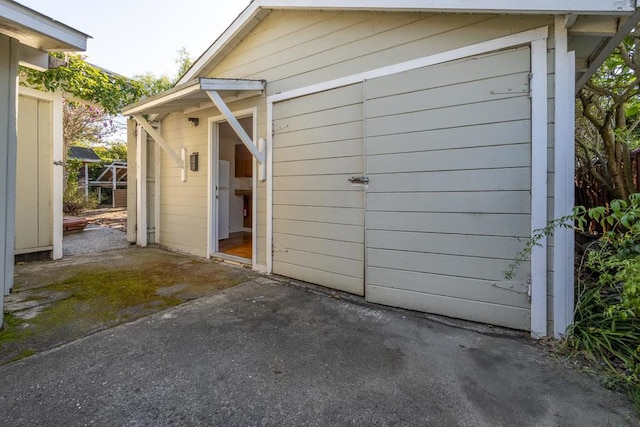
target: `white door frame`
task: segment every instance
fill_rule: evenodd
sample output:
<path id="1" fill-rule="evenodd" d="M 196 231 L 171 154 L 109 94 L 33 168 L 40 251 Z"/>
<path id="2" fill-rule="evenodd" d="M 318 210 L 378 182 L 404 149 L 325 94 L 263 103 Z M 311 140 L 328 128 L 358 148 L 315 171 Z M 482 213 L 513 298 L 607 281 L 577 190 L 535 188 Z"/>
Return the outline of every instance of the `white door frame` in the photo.
<path id="1" fill-rule="evenodd" d="M 217 181 L 219 154 L 219 124 L 228 122 L 224 115 L 219 115 L 208 118 L 208 142 L 209 147 L 208 166 L 208 183 L 207 222 L 208 226 L 207 245 L 207 258 L 214 256 L 221 256 L 218 252 L 218 200 L 215 196 Z M 252 172 L 252 195 L 253 199 L 252 208 L 252 267 L 256 270 L 257 254 L 257 240 L 256 236 L 257 228 L 257 205 L 256 201 L 257 187 L 257 171 L 256 162 L 254 157 Z M 252 117 L 252 122 L 253 142 L 257 145 L 258 122 L 257 107 L 252 108 L 232 111 L 233 115 L 238 119 Z"/>

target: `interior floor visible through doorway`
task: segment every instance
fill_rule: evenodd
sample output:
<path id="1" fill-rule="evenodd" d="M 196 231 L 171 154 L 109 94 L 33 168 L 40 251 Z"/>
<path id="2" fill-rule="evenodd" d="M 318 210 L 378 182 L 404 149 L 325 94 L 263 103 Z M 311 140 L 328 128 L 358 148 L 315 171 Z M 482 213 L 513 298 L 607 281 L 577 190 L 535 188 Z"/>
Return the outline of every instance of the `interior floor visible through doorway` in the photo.
<path id="1" fill-rule="evenodd" d="M 252 232 L 240 232 L 229 233 L 229 238 L 223 240 L 219 240 L 218 249 L 220 253 L 231 255 L 252 260 Z"/>

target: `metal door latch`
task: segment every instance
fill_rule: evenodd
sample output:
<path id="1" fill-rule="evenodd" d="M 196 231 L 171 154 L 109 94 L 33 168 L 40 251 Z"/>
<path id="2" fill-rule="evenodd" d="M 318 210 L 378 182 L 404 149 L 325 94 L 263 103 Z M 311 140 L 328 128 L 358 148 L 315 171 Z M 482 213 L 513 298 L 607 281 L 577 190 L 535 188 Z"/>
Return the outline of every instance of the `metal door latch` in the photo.
<path id="1" fill-rule="evenodd" d="M 357 177 L 355 176 L 350 178 L 347 180 L 353 184 L 368 184 L 369 182 L 369 178 L 365 176 L 361 176 Z"/>

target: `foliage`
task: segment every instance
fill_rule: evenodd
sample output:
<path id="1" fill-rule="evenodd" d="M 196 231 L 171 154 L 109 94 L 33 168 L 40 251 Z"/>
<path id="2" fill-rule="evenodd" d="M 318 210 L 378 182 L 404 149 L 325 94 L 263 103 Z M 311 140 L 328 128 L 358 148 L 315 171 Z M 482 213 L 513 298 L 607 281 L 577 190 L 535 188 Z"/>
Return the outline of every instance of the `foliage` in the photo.
<path id="1" fill-rule="evenodd" d="M 629 149 L 638 147 L 640 139 L 638 127 L 640 123 L 640 36 L 635 31 L 623 41 L 579 93 L 578 98 L 576 128 L 576 153 L 578 166 L 585 166 L 594 178 L 603 186 L 612 197 L 627 199 L 634 190 Z M 599 171 L 596 165 L 600 165 Z"/>
<path id="2" fill-rule="evenodd" d="M 100 104 L 109 114 L 117 114 L 123 106 L 135 102 L 143 95 L 143 87 L 139 82 L 117 74 L 105 71 L 85 62 L 81 55 L 56 54 L 61 58 L 66 59 L 67 65 L 42 72 L 24 67 L 20 69 L 22 84 L 44 91 L 53 91 L 60 89 L 90 103 Z"/>
<path id="3" fill-rule="evenodd" d="M 63 213 L 69 215 L 77 215 L 86 209 L 97 208 L 98 202 L 94 195 L 87 200 L 86 200 L 81 188 L 79 186 L 78 182 L 79 172 L 82 166 L 82 162 L 76 159 L 71 159 L 67 161 L 65 169 L 67 176 L 63 197 Z"/>
<path id="4" fill-rule="evenodd" d="M 172 76 L 164 75 L 157 76 L 152 73 L 147 73 L 134 76 L 134 78 L 143 86 L 143 95 L 146 97 L 154 95 L 165 91 L 173 87 L 192 65 L 193 61 L 187 50 L 183 47 L 177 51 L 178 55 L 174 62 L 179 66 L 176 74 Z"/>
<path id="5" fill-rule="evenodd" d="M 581 354 L 608 372 L 612 385 L 621 386 L 633 396 L 640 410 L 640 193 L 635 193 L 626 200 L 615 199 L 608 205 L 588 209 L 577 207 L 572 215 L 550 222 L 545 228 L 537 230 L 505 275 L 513 275 L 515 268 L 528 259 L 533 247 L 540 245 L 539 241 L 559 227 L 572 228 L 582 231 L 591 220 L 597 221 L 605 231 L 589 248 L 584 255 L 577 273 L 576 305 L 573 323 L 564 347 L 575 354 Z"/>
<path id="6" fill-rule="evenodd" d="M 126 161 L 127 157 L 127 144 L 121 141 L 116 141 L 108 144 L 101 145 L 93 147 L 94 152 L 101 158 L 104 164 L 108 164 L 118 160 Z"/>
<path id="7" fill-rule="evenodd" d="M 146 74 L 137 75 L 133 77 L 142 85 L 143 89 L 143 93 L 145 97 L 151 96 L 165 91 L 169 89 L 173 86 L 173 81 L 169 77 L 165 75 L 157 76 L 152 73 L 144 73 Z"/>
<path id="8" fill-rule="evenodd" d="M 82 143 L 97 143 L 102 142 L 105 138 L 114 134 L 117 130 L 113 117 L 105 108 L 98 106 L 65 100 L 63 104 L 63 131 L 65 147 Z"/>

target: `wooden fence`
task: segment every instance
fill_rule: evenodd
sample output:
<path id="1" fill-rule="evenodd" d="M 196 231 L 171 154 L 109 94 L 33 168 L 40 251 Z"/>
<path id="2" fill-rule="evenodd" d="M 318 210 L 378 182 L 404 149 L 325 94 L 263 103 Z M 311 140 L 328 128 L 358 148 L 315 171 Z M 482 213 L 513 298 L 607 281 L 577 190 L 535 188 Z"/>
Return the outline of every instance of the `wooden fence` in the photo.
<path id="1" fill-rule="evenodd" d="M 575 174 L 575 202 L 576 206 L 584 206 L 588 208 L 605 205 L 609 203 L 612 197 L 606 189 L 594 178 L 590 174 L 587 168 L 578 168 Z M 640 165 L 640 149 L 631 151 L 632 174 L 635 187 L 635 192 L 640 192 L 640 181 L 639 177 Z M 596 169 L 600 174 L 602 171 L 602 165 L 595 165 Z"/>

